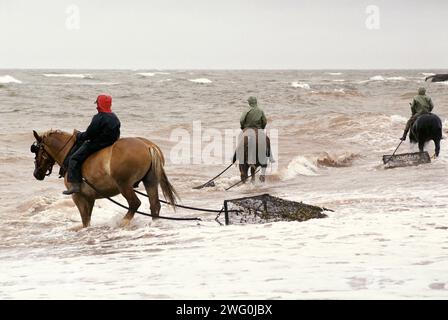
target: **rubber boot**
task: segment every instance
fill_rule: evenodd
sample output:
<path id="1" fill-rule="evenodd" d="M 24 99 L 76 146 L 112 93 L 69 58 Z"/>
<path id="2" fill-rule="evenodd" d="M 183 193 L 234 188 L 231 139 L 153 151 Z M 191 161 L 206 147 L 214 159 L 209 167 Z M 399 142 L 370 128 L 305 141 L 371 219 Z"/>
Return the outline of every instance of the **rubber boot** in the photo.
<path id="1" fill-rule="evenodd" d="M 81 183 L 71 183 L 70 188 L 68 190 L 61 192 L 65 195 L 70 195 L 74 193 L 79 193 L 80 191 Z"/>

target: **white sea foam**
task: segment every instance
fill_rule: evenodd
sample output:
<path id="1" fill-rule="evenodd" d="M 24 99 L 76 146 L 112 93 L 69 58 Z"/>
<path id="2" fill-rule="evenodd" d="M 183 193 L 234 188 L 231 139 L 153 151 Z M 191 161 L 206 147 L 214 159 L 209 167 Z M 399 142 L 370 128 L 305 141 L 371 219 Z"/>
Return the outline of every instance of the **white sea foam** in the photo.
<path id="1" fill-rule="evenodd" d="M 383 76 L 379 75 L 375 76 L 374 76 L 370 78 L 370 81 L 384 81 L 385 79 Z"/>
<path id="2" fill-rule="evenodd" d="M 400 115 L 394 115 L 390 116 L 391 123 L 394 124 L 401 124 L 405 123 L 408 119 Z"/>
<path id="3" fill-rule="evenodd" d="M 387 80 L 392 81 L 404 81 L 408 80 L 404 77 L 400 76 L 397 76 L 393 77 L 388 77 Z"/>
<path id="4" fill-rule="evenodd" d="M 70 78 L 87 79 L 93 79 L 93 76 L 90 74 L 63 74 L 51 73 L 49 74 L 43 74 L 43 76 L 48 77 L 59 77 Z"/>
<path id="5" fill-rule="evenodd" d="M 436 74 L 434 73 L 420 73 L 426 77 L 428 76 L 432 76 Z"/>
<path id="6" fill-rule="evenodd" d="M 347 80 L 343 79 L 335 79 L 331 81 L 335 82 L 344 82 Z"/>
<path id="7" fill-rule="evenodd" d="M 150 72 L 146 73 L 135 73 L 138 75 L 145 77 L 151 77 L 155 76 L 155 73 L 151 73 Z"/>
<path id="8" fill-rule="evenodd" d="M 342 75 L 344 73 L 336 72 L 330 72 L 326 74 L 328 74 L 334 76 Z"/>
<path id="9" fill-rule="evenodd" d="M 300 82 L 293 82 L 292 81 L 291 86 L 295 88 L 310 89 L 310 85 L 306 83 Z"/>
<path id="10" fill-rule="evenodd" d="M 0 76 L 0 84 L 15 83 L 20 84 L 23 82 L 9 75 L 4 75 L 6 76 Z"/>
<path id="11" fill-rule="evenodd" d="M 289 180 L 294 178 L 299 175 L 308 176 L 316 176 L 319 174 L 317 173 L 318 169 L 317 166 L 310 160 L 303 156 L 297 156 L 290 161 L 285 169 L 281 170 L 279 175 L 282 180 Z"/>
<path id="12" fill-rule="evenodd" d="M 212 83 L 212 81 L 206 78 L 199 78 L 197 79 L 189 79 L 190 83 L 191 82 L 202 84 L 207 84 Z"/>
<path id="13" fill-rule="evenodd" d="M 135 73 L 138 75 L 145 77 L 153 77 L 157 75 L 168 75 L 171 73 L 163 72 L 142 72 L 140 73 Z"/>

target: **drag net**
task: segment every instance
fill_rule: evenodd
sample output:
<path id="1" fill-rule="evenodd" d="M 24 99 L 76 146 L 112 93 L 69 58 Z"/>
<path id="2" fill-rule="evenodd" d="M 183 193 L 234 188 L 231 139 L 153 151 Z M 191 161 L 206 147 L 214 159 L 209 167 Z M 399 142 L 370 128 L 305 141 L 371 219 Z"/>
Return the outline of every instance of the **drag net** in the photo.
<path id="1" fill-rule="evenodd" d="M 294 201 L 286 200 L 267 194 L 262 195 L 242 198 L 225 201 L 226 224 L 256 224 L 269 222 L 286 221 L 304 221 L 315 218 L 323 218 L 328 216 L 322 212 L 329 209 L 327 209 Z"/>
<path id="2" fill-rule="evenodd" d="M 408 153 L 392 155 L 383 155 L 383 162 L 386 168 L 402 167 L 409 166 L 413 166 L 432 162 L 428 153 L 429 152 L 424 151 L 425 152 Z"/>

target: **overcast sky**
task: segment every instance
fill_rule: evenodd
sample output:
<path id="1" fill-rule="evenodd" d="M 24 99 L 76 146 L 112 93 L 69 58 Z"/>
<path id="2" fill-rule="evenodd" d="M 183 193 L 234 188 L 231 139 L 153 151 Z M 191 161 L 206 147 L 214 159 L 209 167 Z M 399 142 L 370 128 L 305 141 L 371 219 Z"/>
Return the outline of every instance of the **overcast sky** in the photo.
<path id="1" fill-rule="evenodd" d="M 153 68 L 170 69 L 321 69 L 425 68 L 448 69 L 448 1 L 444 0 L 269 0 L 111 0 L 107 1 L 93 0 L 0 0 L 0 68 L 114 68 L 149 69 Z M 379 8 L 379 15 L 374 11 L 365 12 L 370 4 Z"/>

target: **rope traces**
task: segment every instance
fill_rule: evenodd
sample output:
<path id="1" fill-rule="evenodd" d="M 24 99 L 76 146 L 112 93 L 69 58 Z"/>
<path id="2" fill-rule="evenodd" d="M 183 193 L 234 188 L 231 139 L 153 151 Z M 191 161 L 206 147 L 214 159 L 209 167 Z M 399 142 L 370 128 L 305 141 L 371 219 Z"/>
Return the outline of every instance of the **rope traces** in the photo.
<path id="1" fill-rule="evenodd" d="M 174 206 L 190 210 L 197 211 L 215 213 L 219 213 L 215 219 L 220 225 L 221 223 L 217 220 L 222 212 L 223 212 L 224 208 L 220 210 L 202 208 L 180 205 L 175 203 Z M 115 200 L 110 197 L 105 196 L 99 191 L 89 182 L 84 178 L 84 181 L 96 192 L 103 197 L 122 208 L 129 210 L 129 208 Z M 202 221 L 202 219 L 198 217 L 192 218 L 178 218 L 172 217 L 158 216 L 158 218 L 163 219 L 169 220 L 184 221 Z M 135 213 L 146 216 L 153 217 L 151 214 L 139 211 Z M 137 190 L 134 190 L 136 193 L 149 198 L 147 194 L 144 193 Z M 169 205 L 173 205 L 166 201 L 159 199 L 159 201 L 163 203 Z M 237 212 L 240 210 L 229 210 L 232 211 Z"/>

